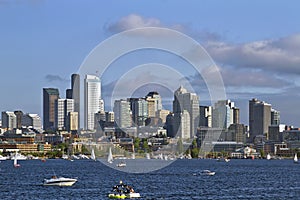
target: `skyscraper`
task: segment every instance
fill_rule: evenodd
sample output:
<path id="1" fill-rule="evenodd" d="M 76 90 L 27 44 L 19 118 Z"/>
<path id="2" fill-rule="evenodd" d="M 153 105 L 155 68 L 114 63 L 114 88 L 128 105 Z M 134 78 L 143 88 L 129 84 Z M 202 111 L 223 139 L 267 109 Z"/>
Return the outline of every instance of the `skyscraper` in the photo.
<path id="1" fill-rule="evenodd" d="M 95 117 L 94 114 L 100 111 L 101 90 L 101 85 L 100 78 L 96 76 L 92 75 L 86 75 L 85 79 L 84 80 L 84 126 L 85 130 L 94 130 L 94 125 L 95 125 L 94 121 Z"/>
<path id="2" fill-rule="evenodd" d="M 145 98 L 148 103 L 148 117 L 156 117 L 156 115 L 157 111 L 162 110 L 162 102 L 161 97 L 158 92 L 154 91 L 152 91 L 147 94 Z"/>
<path id="3" fill-rule="evenodd" d="M 137 126 L 145 126 L 145 122 L 148 117 L 148 103 L 145 99 L 141 98 L 129 98 L 128 101 L 130 102 L 130 106 L 132 113 L 132 119 L 133 123 Z"/>
<path id="4" fill-rule="evenodd" d="M 223 128 L 228 129 L 231 124 L 235 124 L 238 123 L 239 119 L 239 109 L 234 107 L 234 102 L 233 102 L 229 100 L 221 100 L 217 102 L 216 102 L 213 109 L 213 127 L 218 128 Z"/>
<path id="5" fill-rule="evenodd" d="M 189 135 L 192 139 L 197 132 L 197 128 L 199 124 L 199 97 L 194 93 L 189 93 L 186 89 L 181 86 L 174 93 L 173 109 L 174 115 L 174 125 L 175 123 L 174 130 L 176 131 L 180 130 L 181 121 L 183 120 L 182 117 L 185 117 L 185 121 L 187 121 L 187 114 L 188 112 L 189 116 L 189 122 L 190 120 L 189 127 L 190 133 Z M 188 126 L 184 128 L 188 129 Z M 184 110 L 188 111 L 185 113 Z"/>
<path id="6" fill-rule="evenodd" d="M 252 142 L 256 136 L 259 135 L 267 135 L 269 126 L 271 125 L 271 104 L 266 103 L 262 101 L 260 101 L 254 98 L 255 99 L 250 100 L 249 103 L 249 118 L 250 138 Z"/>
<path id="7" fill-rule="evenodd" d="M 66 98 L 69 99 L 74 99 L 74 112 L 77 112 L 78 114 L 78 130 L 80 127 L 80 75 L 78 74 L 72 74 L 71 77 L 71 89 L 67 89 L 66 92 Z"/>
<path id="8" fill-rule="evenodd" d="M 55 118 L 55 102 L 58 98 L 59 100 L 59 90 L 56 88 L 43 88 L 43 128 L 44 130 L 48 130 L 54 128 Z"/>
<path id="9" fill-rule="evenodd" d="M 200 110 L 199 125 L 201 127 L 212 127 L 212 107 L 210 106 L 200 106 Z"/>
<path id="10" fill-rule="evenodd" d="M 57 99 L 55 103 L 55 128 L 59 129 L 60 130 L 68 130 L 69 126 L 68 117 L 70 112 L 74 112 L 74 100 L 72 99 Z"/>
<path id="11" fill-rule="evenodd" d="M 117 127 L 123 128 L 127 127 L 131 127 L 132 124 L 131 117 L 130 103 L 126 100 L 120 99 L 122 100 L 115 100 L 114 105 L 113 112 L 114 110 L 114 116 L 115 122 Z"/>

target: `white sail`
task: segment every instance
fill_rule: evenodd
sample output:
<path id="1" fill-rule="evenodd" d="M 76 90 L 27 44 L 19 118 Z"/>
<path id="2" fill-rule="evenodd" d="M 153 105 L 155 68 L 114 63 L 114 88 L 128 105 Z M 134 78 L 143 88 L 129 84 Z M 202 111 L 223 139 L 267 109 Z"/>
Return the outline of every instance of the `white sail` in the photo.
<path id="1" fill-rule="evenodd" d="M 113 157 L 111 149 L 111 148 L 110 146 L 109 151 L 107 162 L 110 163 L 114 162 L 113 161 Z"/>
<path id="2" fill-rule="evenodd" d="M 91 154 L 91 159 L 93 160 L 97 160 L 96 159 L 95 153 L 93 148 Z"/>
<path id="3" fill-rule="evenodd" d="M 298 162 L 297 153 L 296 153 L 294 157 L 294 162 L 297 163 Z"/>
<path id="4" fill-rule="evenodd" d="M 17 152 L 14 157 L 14 166 L 18 165 L 17 164 Z"/>
<path id="5" fill-rule="evenodd" d="M 267 154 L 267 160 L 270 160 L 271 158 L 270 154 Z"/>

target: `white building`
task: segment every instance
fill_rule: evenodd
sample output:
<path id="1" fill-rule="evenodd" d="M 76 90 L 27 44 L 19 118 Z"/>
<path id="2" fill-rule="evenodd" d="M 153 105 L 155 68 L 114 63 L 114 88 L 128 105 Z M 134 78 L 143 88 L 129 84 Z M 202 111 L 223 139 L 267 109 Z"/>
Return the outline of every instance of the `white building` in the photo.
<path id="1" fill-rule="evenodd" d="M 100 106 L 101 98 L 101 82 L 99 77 L 92 75 L 86 75 L 86 76 L 84 80 L 84 126 L 85 130 L 94 130 L 94 121 L 95 117 L 94 115 L 100 111 L 101 111 L 101 104 Z M 102 108 L 104 107 L 103 103 Z"/>
<path id="2" fill-rule="evenodd" d="M 68 115 L 70 112 L 74 112 L 74 99 L 57 99 L 55 103 L 55 128 L 59 129 L 60 130 L 66 130 L 68 127 L 69 122 L 68 121 Z"/>
<path id="3" fill-rule="evenodd" d="M 17 126 L 17 119 L 15 114 L 13 113 L 15 112 L 5 111 L 3 112 L 2 113 L 2 128 L 5 130 L 12 130 L 16 128 Z"/>

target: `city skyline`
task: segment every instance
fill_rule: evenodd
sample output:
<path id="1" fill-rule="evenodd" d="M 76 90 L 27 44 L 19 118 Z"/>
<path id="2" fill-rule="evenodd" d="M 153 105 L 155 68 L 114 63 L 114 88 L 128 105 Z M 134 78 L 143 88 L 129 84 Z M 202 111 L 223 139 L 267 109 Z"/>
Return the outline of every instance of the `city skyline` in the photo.
<path id="1" fill-rule="evenodd" d="M 0 107 L 1 111 L 10 110 L 22 110 L 26 113 L 36 113 L 42 116 L 42 100 L 41 92 L 42 88 L 59 88 L 62 95 L 66 88 L 70 88 L 70 75 L 77 72 L 81 64 L 89 52 L 98 44 L 114 34 L 127 29 L 146 26 L 154 26 L 170 28 L 183 32 L 198 41 L 209 53 L 220 69 L 226 88 L 227 98 L 233 100 L 240 109 L 242 123 L 248 124 L 248 101 L 254 97 L 270 103 L 281 112 L 281 122 L 287 124 L 300 127 L 298 110 L 294 108 L 299 107 L 299 88 L 300 82 L 297 76 L 300 72 L 300 65 L 298 52 L 300 47 L 300 29 L 298 7 L 299 3 L 295 0 L 289 3 L 268 1 L 253 1 L 246 3 L 235 1 L 223 2 L 191 1 L 189 5 L 179 1 L 149 2 L 145 3 L 124 1 L 117 4 L 110 2 L 94 2 L 90 3 L 61 1 L 59 6 L 53 2 L 24 2 L 4 1 L 0 5 L 0 21 L 2 25 L 1 50 L 0 56 L 1 74 L 6 75 L 1 78 L 2 91 Z M 141 53 L 142 56 L 128 55 L 128 59 L 122 58 L 111 67 L 101 78 L 103 82 L 102 92 L 104 100 L 120 76 L 132 67 L 142 63 L 152 61 L 166 63 L 177 69 L 185 69 L 186 64 L 179 60 L 179 64 L 167 62 L 171 55 L 155 53 L 151 59 Z M 197 94 L 200 98 L 200 105 L 209 104 L 207 96 L 202 87 L 203 81 L 194 75 L 193 71 L 181 72 L 196 89 Z M 159 91 L 163 99 L 171 105 L 172 93 L 163 93 Z M 135 96 L 145 96 L 142 92 L 137 92 Z M 147 77 L 155 80 L 155 73 Z M 65 12 L 65 8 L 70 8 L 69 12 Z M 133 9 L 122 9 L 127 6 Z M 154 88 L 149 91 L 157 90 Z"/>

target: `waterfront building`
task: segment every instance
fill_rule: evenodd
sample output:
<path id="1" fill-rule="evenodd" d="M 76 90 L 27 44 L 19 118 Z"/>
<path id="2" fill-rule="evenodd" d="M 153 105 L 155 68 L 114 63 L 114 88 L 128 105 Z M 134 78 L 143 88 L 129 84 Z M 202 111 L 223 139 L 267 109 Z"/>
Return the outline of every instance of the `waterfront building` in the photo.
<path id="1" fill-rule="evenodd" d="M 186 127 L 185 128 L 190 130 L 189 133 L 189 137 L 192 138 L 195 136 L 199 123 L 199 113 L 200 115 L 199 106 L 199 98 L 195 93 L 191 93 L 181 86 L 174 92 L 173 108 L 174 116 L 174 131 L 176 132 L 180 129 L 180 125 L 182 125 L 181 120 L 183 120 L 182 117 L 185 117 L 184 121 L 189 121 L 189 127 L 184 126 Z M 187 118 L 187 114 L 189 115 L 189 119 Z M 183 112 L 186 110 L 188 112 Z"/>
<path id="2" fill-rule="evenodd" d="M 95 113 L 99 112 L 101 108 L 100 104 L 101 96 L 101 85 L 100 78 L 96 76 L 92 75 L 86 75 L 85 79 L 84 80 L 84 126 L 85 130 L 94 130 L 95 121 L 94 123 L 95 115 Z"/>
<path id="3" fill-rule="evenodd" d="M 15 114 L 13 113 L 15 112 L 5 111 L 3 112 L 2 113 L 2 127 L 5 131 L 12 130 L 16 128 L 17 128 L 17 118 Z"/>
<path id="4" fill-rule="evenodd" d="M 255 99 L 250 100 L 249 103 L 249 122 L 250 134 L 250 138 L 251 142 L 253 142 L 255 137 L 259 135 L 268 135 L 268 129 L 271 124 L 271 104 L 266 103 L 262 101 L 260 101 L 254 98 Z"/>
<path id="5" fill-rule="evenodd" d="M 43 129 L 46 130 L 52 129 L 54 128 L 55 118 L 55 102 L 58 98 L 59 100 L 59 90 L 56 88 L 43 88 Z"/>
<path id="6" fill-rule="evenodd" d="M 200 106 L 199 109 L 200 110 L 199 125 L 201 127 L 212 127 L 212 106 Z"/>
<path id="7" fill-rule="evenodd" d="M 131 113 L 130 104 L 131 103 L 126 100 L 122 99 L 119 100 L 115 100 L 114 105 L 113 111 L 114 113 L 115 122 L 115 126 L 120 128 L 131 127 L 132 123 Z"/>

